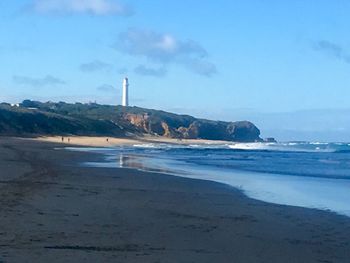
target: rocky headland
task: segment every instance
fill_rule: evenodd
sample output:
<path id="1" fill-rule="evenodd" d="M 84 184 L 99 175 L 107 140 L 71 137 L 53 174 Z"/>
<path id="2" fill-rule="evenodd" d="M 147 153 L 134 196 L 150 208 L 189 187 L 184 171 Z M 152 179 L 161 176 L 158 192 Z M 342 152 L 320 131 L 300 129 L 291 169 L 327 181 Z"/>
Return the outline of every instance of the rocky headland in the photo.
<path id="1" fill-rule="evenodd" d="M 158 110 L 148 109 L 136 107 L 125 107 L 119 106 L 101 105 L 94 103 L 83 104 L 79 103 L 72 104 L 63 102 L 48 102 L 44 103 L 35 101 L 26 100 L 17 105 L 12 105 L 5 103 L 0 103 L 0 135 L 14 136 L 59 135 L 102 136 L 113 136 L 124 137 L 148 135 L 162 136 L 171 138 L 186 139 L 197 139 L 222 140 L 244 142 L 248 142 L 263 141 L 260 137 L 260 130 L 252 123 L 248 121 L 243 121 L 229 122 L 200 119 L 187 115 L 180 115 Z"/>

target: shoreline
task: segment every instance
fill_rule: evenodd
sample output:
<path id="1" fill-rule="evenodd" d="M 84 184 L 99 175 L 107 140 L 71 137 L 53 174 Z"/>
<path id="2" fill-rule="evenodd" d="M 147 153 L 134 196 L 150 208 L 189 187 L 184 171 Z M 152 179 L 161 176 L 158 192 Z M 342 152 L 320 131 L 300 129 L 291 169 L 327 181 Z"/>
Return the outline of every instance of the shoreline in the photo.
<path id="1" fill-rule="evenodd" d="M 0 167 L 3 172 L 0 179 L 1 207 L 0 222 L 4 227 L 0 234 L 0 262 L 47 261 L 60 262 L 74 258 L 74 262 L 157 262 L 287 262 L 346 262 L 350 256 L 350 222 L 348 218 L 327 212 L 310 209 L 270 204 L 248 198 L 238 190 L 219 183 L 126 169 L 87 168 L 78 166 L 79 161 L 98 161 L 101 157 L 96 154 L 53 150 L 63 144 L 41 142 L 35 140 L 8 138 L 0 138 Z"/>
<path id="2" fill-rule="evenodd" d="M 69 144 L 77 146 L 83 146 L 106 147 L 110 147 L 124 145 L 130 145 L 142 143 L 165 143 L 181 145 L 198 144 L 213 144 L 211 145 L 220 144 L 231 144 L 236 142 L 230 141 L 213 140 L 195 139 L 179 139 L 154 136 L 131 137 L 129 138 L 109 137 L 105 136 L 63 136 L 64 140 L 62 142 L 62 136 L 43 136 L 30 139 L 36 141 L 47 142 L 61 144 Z M 71 140 L 68 142 L 68 138 Z"/>
<path id="3" fill-rule="evenodd" d="M 194 163 L 189 163 L 175 157 L 171 154 L 161 153 L 156 154 L 130 151 L 133 145 L 138 143 L 134 142 L 128 145 L 120 143 L 118 151 L 111 146 L 107 152 L 101 148 L 87 147 L 67 147 L 68 150 L 99 153 L 104 156 L 104 160 L 100 162 L 91 162 L 82 164 L 89 167 L 110 168 L 126 168 L 135 169 L 147 172 L 164 173 L 175 176 L 200 180 L 206 180 L 224 184 L 230 186 L 243 192 L 246 197 L 272 204 L 291 206 L 334 212 L 339 215 L 344 215 L 350 218 L 350 207 L 346 200 L 350 200 L 350 195 L 348 191 L 348 180 L 339 178 L 322 178 L 303 176 L 295 176 L 288 174 L 278 174 L 263 172 L 244 170 L 235 170 L 225 169 L 218 167 L 198 165 Z M 149 141 L 145 142 L 140 140 L 138 144 L 145 144 L 147 152 Z M 203 146 L 207 147 L 205 142 L 199 141 L 195 146 Z M 128 149 L 125 153 L 123 150 L 126 145 Z M 338 198 L 333 194 L 338 193 Z M 187 141 L 180 145 L 186 145 Z"/>

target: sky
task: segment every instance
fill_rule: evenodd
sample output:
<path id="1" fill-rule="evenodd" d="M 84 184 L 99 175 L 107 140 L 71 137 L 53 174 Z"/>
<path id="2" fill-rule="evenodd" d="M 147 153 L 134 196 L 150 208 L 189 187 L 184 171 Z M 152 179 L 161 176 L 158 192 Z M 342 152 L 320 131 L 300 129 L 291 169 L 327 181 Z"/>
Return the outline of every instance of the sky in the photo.
<path id="1" fill-rule="evenodd" d="M 233 121 L 247 119 L 258 125 L 264 137 L 275 137 L 280 140 L 297 140 L 350 141 L 350 73 L 350 39 L 349 35 L 350 15 L 350 1 L 346 0 L 201 0 L 176 1 L 170 0 L 20 0 L 10 1 L 0 0 L 0 101 L 15 103 L 27 99 L 46 101 L 89 102 L 94 101 L 104 104 L 120 104 L 122 80 L 127 75 L 130 81 L 130 105 L 189 114 L 200 117 Z"/>

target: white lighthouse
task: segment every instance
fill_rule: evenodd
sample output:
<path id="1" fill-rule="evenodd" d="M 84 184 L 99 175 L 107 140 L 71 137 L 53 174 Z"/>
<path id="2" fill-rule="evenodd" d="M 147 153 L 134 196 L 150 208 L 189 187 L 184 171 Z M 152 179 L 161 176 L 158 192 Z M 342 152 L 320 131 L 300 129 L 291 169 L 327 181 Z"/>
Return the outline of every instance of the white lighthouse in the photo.
<path id="1" fill-rule="evenodd" d="M 122 102 L 122 106 L 129 106 L 128 90 L 129 86 L 128 78 L 126 78 L 128 77 L 124 78 L 123 83 L 123 89 Z"/>

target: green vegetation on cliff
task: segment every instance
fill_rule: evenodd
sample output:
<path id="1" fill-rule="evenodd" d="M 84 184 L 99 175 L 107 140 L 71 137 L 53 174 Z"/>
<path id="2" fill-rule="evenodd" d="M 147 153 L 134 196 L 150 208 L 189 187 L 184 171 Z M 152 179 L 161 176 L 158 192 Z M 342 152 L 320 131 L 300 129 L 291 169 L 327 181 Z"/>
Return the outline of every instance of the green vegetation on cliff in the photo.
<path id="1" fill-rule="evenodd" d="M 231 122 L 213 121 L 195 118 L 188 115 L 180 115 L 157 110 L 147 109 L 135 107 L 129 107 L 102 105 L 92 103 L 86 104 L 78 103 L 72 104 L 61 102 L 57 103 L 49 102 L 43 103 L 29 100 L 25 100 L 18 106 L 12 106 L 6 103 L 0 104 L 0 135 L 30 136 L 33 135 L 80 135 L 103 136 L 127 136 L 148 134 L 185 139 L 205 139 L 239 141 L 260 141 L 260 131 L 255 125 L 247 121 Z"/>

